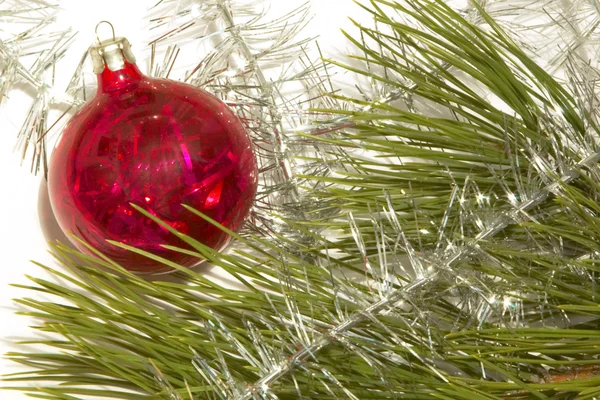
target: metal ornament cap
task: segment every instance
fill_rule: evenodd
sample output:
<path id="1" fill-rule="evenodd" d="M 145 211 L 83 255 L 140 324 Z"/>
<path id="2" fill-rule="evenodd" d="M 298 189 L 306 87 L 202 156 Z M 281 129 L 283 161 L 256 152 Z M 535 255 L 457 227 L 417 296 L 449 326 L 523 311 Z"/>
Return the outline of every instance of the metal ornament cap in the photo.
<path id="1" fill-rule="evenodd" d="M 137 62 L 131 49 L 131 45 L 127 39 L 123 37 L 115 37 L 114 32 L 114 27 L 107 21 L 101 21 L 96 27 L 96 34 L 98 41 L 89 48 L 89 53 L 91 57 L 93 66 L 93 71 L 96 75 L 102 73 L 106 67 L 111 71 L 117 71 L 125 68 L 125 62 L 133 63 Z M 98 28 L 103 22 L 111 26 L 113 35 L 111 39 L 100 41 L 97 34 Z"/>

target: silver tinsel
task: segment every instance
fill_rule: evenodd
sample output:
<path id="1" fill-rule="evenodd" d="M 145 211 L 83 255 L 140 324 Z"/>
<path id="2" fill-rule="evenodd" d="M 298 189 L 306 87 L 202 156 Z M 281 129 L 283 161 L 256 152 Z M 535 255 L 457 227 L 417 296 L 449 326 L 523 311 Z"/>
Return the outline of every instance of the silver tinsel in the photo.
<path id="1" fill-rule="evenodd" d="M 568 115 L 555 112 L 561 105 L 547 104 L 548 113 L 539 117 L 537 129 L 555 132 L 545 144 L 511 138 L 513 120 L 504 121 L 505 143 L 489 142 L 502 147 L 509 162 L 502 168 L 476 160 L 472 164 L 487 170 L 494 188 L 484 188 L 468 173 L 433 174 L 421 178 L 450 183 L 442 213 L 427 212 L 428 202 L 436 193 L 415 200 L 410 180 L 402 191 L 386 186 L 384 168 L 372 169 L 381 179 L 369 188 L 377 192 L 366 213 L 356 205 L 364 199 L 315 196 L 346 178 L 340 185 L 349 191 L 357 174 L 351 160 L 384 157 L 345 134 L 376 109 L 382 116 L 369 122 L 375 127 L 403 128 L 415 122 L 384 119 L 389 105 L 433 118 L 449 111 L 432 108 L 406 77 L 389 68 L 367 64 L 364 68 L 391 81 L 407 83 L 403 89 L 373 78 L 360 78 L 353 94 L 363 99 L 362 104 L 331 95 L 338 92 L 331 75 L 340 72 L 335 66 L 316 58 L 314 38 L 304 37 L 303 28 L 311 16 L 308 3 L 272 21 L 257 1 L 161 1 L 150 12 L 151 33 L 148 52 L 148 70 L 153 75 L 186 81 L 218 95 L 235 110 L 251 132 L 259 160 L 260 186 L 251 220 L 244 233 L 277 243 L 279 250 L 267 249 L 279 260 L 277 275 L 280 292 L 265 291 L 266 300 L 273 302 L 273 315 L 243 318 L 244 339 L 215 313 L 197 324 L 215 348 L 216 358 L 208 361 L 193 349 L 192 366 L 213 389 L 214 398 L 242 400 L 278 398 L 274 390 L 283 379 L 293 381 L 298 399 L 311 393 L 297 383 L 295 373 L 305 373 L 329 394 L 342 393 L 346 398 L 361 399 L 324 365 L 319 365 L 319 356 L 336 344 L 365 361 L 386 386 L 386 365 L 419 366 L 441 382 L 466 373 L 450 365 L 434 329 L 441 326 L 452 334 L 491 325 L 518 330 L 526 316 L 539 315 L 539 326 L 564 327 L 572 323 L 566 312 L 547 313 L 543 299 L 530 293 L 527 284 L 506 286 L 501 277 L 472 268 L 467 264 L 490 265 L 509 275 L 515 267 L 494 253 L 493 246 L 512 245 L 517 253 L 521 245 L 506 232 L 549 217 L 539 207 L 553 197 L 564 199 L 567 187 L 579 178 L 599 179 L 597 165 L 600 161 L 597 132 L 593 126 L 574 127 Z M 87 59 L 83 56 L 64 95 L 56 95 L 52 89 L 53 69 L 73 38 L 72 31 L 51 32 L 56 6 L 41 2 L 17 2 L 1 14 L 10 18 L 33 18 L 34 27 L 0 42 L 1 94 L 5 97 L 18 81 L 34 88 L 33 104 L 18 136 L 22 153 L 32 153 L 32 170 L 46 171 L 48 132 L 59 132 L 64 120 L 95 90 L 84 78 Z M 564 80 L 577 94 L 578 107 L 589 114 L 589 121 L 597 121 L 597 31 L 600 9 L 596 1 L 500 1 L 481 2 L 481 6 L 545 69 Z M 533 232 L 525 231 L 520 238 L 544 257 L 568 254 L 559 235 L 549 235 L 543 244 Z M 336 313 L 322 307 L 309 316 L 300 303 L 319 290 L 332 297 Z M 230 371 L 231 355 L 217 346 L 225 342 L 258 378 L 245 382 Z M 158 385 L 174 400 L 185 399 L 155 364 L 147 366 Z M 200 43 L 208 51 L 190 68 L 177 66 L 179 54 Z M 322 288 L 289 265 L 309 265 L 330 277 Z M 461 15 L 487 29 L 492 29 L 476 7 L 467 6 Z M 437 307 L 444 302 L 460 312 L 449 322 Z M 502 375 L 481 360 L 478 378 Z M 388 157 L 391 168 L 421 156 L 408 154 L 403 158 Z M 572 261 L 597 259 L 597 255 L 574 250 Z M 394 318 L 402 328 L 402 335 L 386 326 L 385 318 Z M 352 116 L 336 116 L 318 109 L 352 110 Z M 287 329 L 286 336 L 265 337 L 282 326 Z M 414 225 L 407 226 L 401 217 L 414 214 Z M 53 106 L 59 111 L 57 119 L 50 121 L 48 115 Z M 348 146 L 341 146 L 329 138 L 347 138 Z M 416 55 L 415 69 L 426 64 L 422 56 Z M 376 21 L 373 28 L 384 35 L 389 32 Z M 398 21 L 415 24 L 415 20 L 398 14 Z M 407 146 L 416 143 L 405 139 L 389 138 Z M 383 334 L 369 332 L 365 325 L 376 326 Z M 285 310 L 275 305 L 275 297 L 285 302 Z M 500 99 L 491 99 L 501 109 L 507 105 Z M 36 58 L 27 68 L 22 57 Z M 466 350 L 456 350 L 455 357 L 467 356 Z M 447 64 L 438 73 L 453 72 Z M 369 43 L 372 38 L 362 37 L 357 43 Z M 484 90 L 474 81 L 473 92 Z M 398 209 L 398 192 L 405 200 Z M 576 264 L 566 266 L 569 271 L 578 271 Z M 528 163 L 528 171 L 522 173 L 522 162 Z M 310 253 L 320 243 L 319 254 Z M 338 251 L 327 252 L 327 244 Z M 313 223 L 322 220 L 332 225 Z"/>

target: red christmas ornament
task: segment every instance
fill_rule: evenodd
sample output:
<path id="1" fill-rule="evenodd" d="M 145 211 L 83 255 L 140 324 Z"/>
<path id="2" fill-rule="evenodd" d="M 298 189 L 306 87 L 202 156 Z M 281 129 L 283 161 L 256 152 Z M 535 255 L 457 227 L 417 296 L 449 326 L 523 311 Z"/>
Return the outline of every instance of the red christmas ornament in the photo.
<path id="1" fill-rule="evenodd" d="M 219 249 L 227 244 L 229 237 L 221 230 L 186 210 L 182 204 L 193 207 L 234 231 L 241 227 L 250 210 L 257 188 L 257 167 L 250 140 L 243 126 L 233 112 L 215 96 L 188 84 L 144 76 L 136 65 L 127 39 L 114 37 L 89 48 L 98 78 L 98 92 L 70 119 L 52 156 L 49 172 L 49 191 L 52 208 L 61 228 L 78 236 L 129 270 L 141 272 L 162 272 L 170 269 L 149 259 L 109 244 L 108 239 L 131 245 L 188 267 L 200 263 L 197 257 L 165 249 L 161 246 L 166 244 L 190 249 L 188 245 L 131 207 L 130 202 L 138 205 L 179 231 L 212 248 Z M 72 243 L 83 252 L 90 252 L 76 240 Z"/>

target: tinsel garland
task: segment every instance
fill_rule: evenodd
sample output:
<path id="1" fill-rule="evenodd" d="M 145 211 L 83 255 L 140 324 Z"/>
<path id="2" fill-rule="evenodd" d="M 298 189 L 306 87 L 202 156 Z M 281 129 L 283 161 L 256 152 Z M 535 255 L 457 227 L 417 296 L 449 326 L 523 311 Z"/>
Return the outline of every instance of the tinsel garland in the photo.
<path id="1" fill-rule="evenodd" d="M 261 164 L 261 188 L 251 223 L 229 252 L 220 254 L 165 226 L 233 278 L 235 289 L 183 268 L 173 281 L 151 281 L 128 273 L 98 253 L 98 258 L 81 255 L 60 244 L 53 247 L 64 269 L 45 268 L 65 285 L 34 278 L 28 289 L 58 296 L 57 304 L 22 298 L 27 314 L 42 319 L 39 330 L 60 335 L 55 339 L 34 341 L 56 349 L 56 353 L 20 352 L 8 356 L 33 370 L 10 377 L 8 381 L 36 381 L 35 387 L 15 387 L 48 399 L 75 399 L 99 395 L 116 399 L 389 398 L 426 399 L 594 399 L 600 395 L 597 349 L 599 307 L 596 298 L 600 228 L 597 108 L 596 32 L 599 16 L 596 2 L 477 2 L 460 11 L 441 1 L 413 0 L 399 2 L 375 0 L 362 6 L 374 18 L 374 25 L 355 23 L 357 31 L 346 34 L 357 50 L 352 59 L 316 61 L 297 56 L 312 42 L 296 38 L 309 12 L 305 6 L 276 21 L 262 23 L 254 5 L 220 1 L 185 4 L 174 16 L 151 19 L 162 31 L 151 44 L 151 72 L 164 77 L 172 71 L 179 49 L 199 38 L 214 38 L 214 50 L 180 78 L 218 94 L 236 109 L 252 133 Z M 44 169 L 46 135 L 61 124 L 48 124 L 48 107 L 57 101 L 76 108 L 85 92 L 80 79 L 84 58 L 65 96 L 58 100 L 49 95 L 50 70 L 72 36 L 67 31 L 52 35 L 32 67 L 22 66 L 15 43 L 2 42 L 3 93 L 19 78 L 39 89 L 21 133 L 26 148 L 33 144 L 34 169 Z M 341 95 L 331 83 L 331 73 L 354 72 L 359 90 Z M 36 11 L 49 9 L 35 29 L 49 27 L 53 7 L 35 2 Z M 173 43 L 165 49 L 163 63 L 155 61 L 161 41 Z M 35 28 L 14 37 L 16 43 L 34 37 Z M 172 3 L 162 1 L 155 12 L 167 15 Z M 273 65 L 285 73 L 273 78 Z M 302 93 L 294 92 L 295 83 L 301 83 Z M 21 7 L 14 18 L 27 14 Z"/>

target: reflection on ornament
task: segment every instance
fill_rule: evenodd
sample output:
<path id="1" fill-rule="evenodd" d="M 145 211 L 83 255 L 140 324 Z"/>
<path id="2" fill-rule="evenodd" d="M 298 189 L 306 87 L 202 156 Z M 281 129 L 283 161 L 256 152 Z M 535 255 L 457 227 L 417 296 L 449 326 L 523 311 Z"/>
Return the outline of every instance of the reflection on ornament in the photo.
<path id="1" fill-rule="evenodd" d="M 114 37 L 91 47 L 90 51 L 98 79 L 98 92 L 70 120 L 51 159 L 49 178 L 50 198 L 53 210 L 62 229 L 83 239 L 97 249 L 130 270 L 142 272 L 162 272 L 169 269 L 144 257 L 109 244 L 107 240 L 118 241 L 168 259 L 184 266 L 192 266 L 200 261 L 196 256 L 164 249 L 163 244 L 190 249 L 187 245 L 163 228 L 135 210 L 130 203 L 138 205 L 179 231 L 212 248 L 219 249 L 227 244 L 229 237 L 224 232 L 186 210 L 182 204 L 191 206 L 232 230 L 239 230 L 250 210 L 257 188 L 257 167 L 250 140 L 243 126 L 234 113 L 216 97 L 198 88 L 178 82 L 144 76 L 136 65 L 127 39 Z M 73 241 L 80 250 L 87 251 L 83 245 Z"/>

